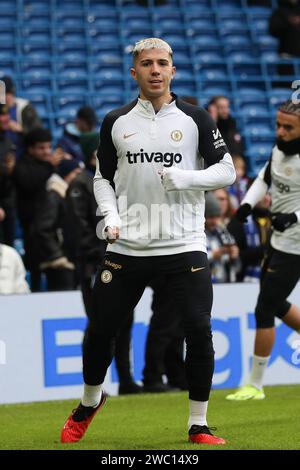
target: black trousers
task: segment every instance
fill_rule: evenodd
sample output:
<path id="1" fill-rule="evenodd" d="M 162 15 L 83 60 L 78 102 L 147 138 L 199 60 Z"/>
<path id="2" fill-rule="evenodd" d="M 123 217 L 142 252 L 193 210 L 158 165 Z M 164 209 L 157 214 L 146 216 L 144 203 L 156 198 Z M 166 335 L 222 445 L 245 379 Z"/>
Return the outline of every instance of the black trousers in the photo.
<path id="1" fill-rule="evenodd" d="M 214 364 L 214 354 L 210 319 L 212 303 L 212 284 L 206 254 L 201 252 L 191 252 L 165 256 L 139 257 L 127 256 L 108 252 L 103 261 L 96 279 L 93 291 L 93 311 L 85 335 L 83 346 L 83 372 L 85 384 L 96 385 L 103 383 L 108 368 L 113 358 L 116 337 L 120 329 L 140 299 L 146 286 L 154 279 L 162 274 L 167 277 L 170 290 L 181 313 L 187 346 L 185 366 L 190 399 L 207 402 L 211 386 Z"/>
<path id="2" fill-rule="evenodd" d="M 118 337 L 116 339 L 115 352 L 114 356 L 116 363 L 116 367 L 120 384 L 128 385 L 134 381 L 132 374 L 130 356 L 131 334 L 134 316 L 133 310 L 126 318 L 126 321 L 120 329 Z M 92 317 L 93 311 L 92 279 L 97 270 L 96 266 L 90 263 L 84 264 L 81 263 L 79 267 L 79 273 L 82 295 L 86 313 L 89 319 Z M 98 302 L 102 302 L 100 298 Z"/>
<path id="3" fill-rule="evenodd" d="M 287 298 L 295 287 L 300 278 L 300 255 L 289 254 L 273 249 L 271 249 L 263 264 L 261 278 L 260 291 L 255 311 L 256 323 L 257 328 L 270 328 L 274 326 L 275 322 L 275 316 L 281 319 L 287 314 L 291 305 Z"/>

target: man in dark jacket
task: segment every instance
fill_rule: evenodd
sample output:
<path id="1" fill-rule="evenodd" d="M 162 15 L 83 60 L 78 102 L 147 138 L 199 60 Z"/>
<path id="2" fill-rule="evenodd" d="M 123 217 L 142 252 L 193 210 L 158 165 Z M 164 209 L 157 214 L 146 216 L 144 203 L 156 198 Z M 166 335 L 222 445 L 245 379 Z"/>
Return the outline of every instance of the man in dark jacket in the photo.
<path id="1" fill-rule="evenodd" d="M 297 0 L 278 0 L 278 7 L 272 14 L 269 24 L 269 30 L 271 35 L 279 39 L 279 54 L 285 54 L 296 57 L 300 57 L 300 2 Z"/>
<path id="2" fill-rule="evenodd" d="M 12 142 L 7 135 L 7 132 L 9 124 L 9 111 L 7 105 L 0 105 L 0 224 L 1 222 L 0 231 L 0 242 L 4 243 L 7 245 L 13 246 L 15 231 L 15 194 L 13 182 L 11 176 L 15 162 L 15 149 Z"/>
<path id="3" fill-rule="evenodd" d="M 30 271 L 31 277 L 31 291 L 40 291 L 40 277 L 39 262 L 36 242 L 34 238 L 34 232 L 36 216 L 40 203 L 46 191 L 46 183 L 63 157 L 62 151 L 57 150 L 52 154 L 51 143 L 52 138 L 49 130 L 40 128 L 30 131 L 26 137 L 26 154 L 18 161 L 14 170 L 13 177 L 15 182 L 17 195 L 17 206 L 19 218 L 23 229 L 25 256 L 25 266 Z"/>
<path id="4" fill-rule="evenodd" d="M 46 184 L 46 190 L 41 201 L 36 215 L 35 226 L 35 238 L 38 245 L 39 252 L 40 270 L 46 273 L 48 291 L 58 291 L 71 290 L 75 289 L 75 266 L 72 259 L 72 236 L 74 232 L 74 222 L 67 209 L 66 198 L 66 193 L 69 185 L 73 180 L 82 170 L 76 160 L 62 160 L 57 169 L 57 173 L 53 174 L 48 180 Z"/>
<path id="5" fill-rule="evenodd" d="M 270 34 L 279 40 L 278 48 L 278 52 L 281 56 L 282 59 L 286 59 L 294 57 L 300 57 L 300 4 L 299 0 L 278 0 L 278 8 L 273 13 L 269 22 L 269 30 Z M 292 76 L 289 82 L 283 81 L 278 83 L 278 86 L 290 87 L 292 81 L 295 74 L 294 68 L 292 63 L 283 63 L 278 65 L 278 74 L 282 76 Z"/>

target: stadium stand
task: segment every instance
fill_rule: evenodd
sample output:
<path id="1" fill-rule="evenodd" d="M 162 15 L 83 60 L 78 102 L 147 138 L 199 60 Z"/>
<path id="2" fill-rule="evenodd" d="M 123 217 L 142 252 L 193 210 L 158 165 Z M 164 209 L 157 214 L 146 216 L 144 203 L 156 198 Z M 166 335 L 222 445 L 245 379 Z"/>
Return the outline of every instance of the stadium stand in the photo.
<path id="1" fill-rule="evenodd" d="M 295 76 L 281 77 L 277 75 L 278 65 L 286 62 L 277 55 L 277 40 L 268 34 L 268 22 L 272 11 L 277 5 L 277 1 L 270 0 L 269 7 L 250 6 L 248 0 L 169 0 L 159 7 L 154 0 L 148 0 L 148 6 L 142 6 L 133 0 L 63 0 L 7 0 L 0 3 L 0 76 L 10 75 L 16 83 L 19 96 L 27 97 L 34 103 L 45 125 L 49 126 L 55 138 L 59 137 L 66 122 L 74 117 L 77 108 L 83 104 L 96 106 L 99 124 L 107 111 L 135 97 L 135 86 L 127 72 L 130 65 L 130 51 L 135 41 L 147 36 L 159 36 L 168 41 L 175 50 L 175 62 L 178 66 L 178 72 L 173 84 L 174 91 L 182 95 L 194 95 L 204 107 L 213 95 L 224 94 L 231 100 L 232 111 L 244 138 L 250 176 L 254 176 L 259 165 L 268 157 L 273 141 L 274 111 L 276 106 L 291 94 L 291 90 L 279 86 L 281 81 L 294 81 Z M 300 59 L 289 59 L 294 65 L 296 76 L 300 77 Z"/>

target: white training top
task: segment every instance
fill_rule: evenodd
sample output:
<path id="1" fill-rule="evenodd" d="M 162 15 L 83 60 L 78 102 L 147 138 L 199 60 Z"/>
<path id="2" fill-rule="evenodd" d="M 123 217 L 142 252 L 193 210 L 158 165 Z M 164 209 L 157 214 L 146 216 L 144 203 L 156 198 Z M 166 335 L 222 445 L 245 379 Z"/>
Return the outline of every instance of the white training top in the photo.
<path id="1" fill-rule="evenodd" d="M 104 119 L 100 133 L 100 143 L 97 155 L 97 166 L 94 182 L 94 191 L 97 202 L 104 219 L 103 226 L 120 227 L 120 239 L 108 247 L 108 251 L 135 256 L 148 256 L 167 255 L 192 251 L 206 251 L 206 242 L 204 230 L 204 190 L 220 188 L 232 184 L 235 178 L 235 172 L 232 161 L 221 135 L 210 115 L 203 109 L 186 103 L 173 95 L 173 102 L 166 104 L 156 113 L 150 101 L 138 99 L 122 108 L 110 112 Z M 183 170 L 199 170 L 203 176 L 200 187 L 177 191 L 165 191 L 158 172 L 173 166 Z M 205 170 L 204 166 L 211 167 Z"/>
<path id="2" fill-rule="evenodd" d="M 283 232 L 274 230 L 271 239 L 271 245 L 276 249 L 283 252 L 293 254 L 300 255 L 300 155 L 287 156 L 275 146 L 273 149 L 272 156 L 259 173 L 258 176 L 250 188 L 241 204 L 248 203 L 253 207 L 261 200 L 266 193 L 269 187 L 271 187 L 272 202 L 271 213 L 296 213 L 298 221 Z"/>

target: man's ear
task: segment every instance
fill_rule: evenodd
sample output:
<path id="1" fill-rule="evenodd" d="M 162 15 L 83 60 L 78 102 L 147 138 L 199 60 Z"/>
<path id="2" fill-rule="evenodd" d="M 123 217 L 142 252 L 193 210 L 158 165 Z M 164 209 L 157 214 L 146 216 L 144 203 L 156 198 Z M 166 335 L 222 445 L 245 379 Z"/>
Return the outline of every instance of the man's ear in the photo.
<path id="1" fill-rule="evenodd" d="M 136 76 L 136 72 L 135 68 L 132 67 L 130 70 L 130 73 L 133 79 L 136 80 L 137 80 Z"/>
<path id="2" fill-rule="evenodd" d="M 172 79 L 173 79 L 176 73 L 176 66 L 172 66 Z"/>

